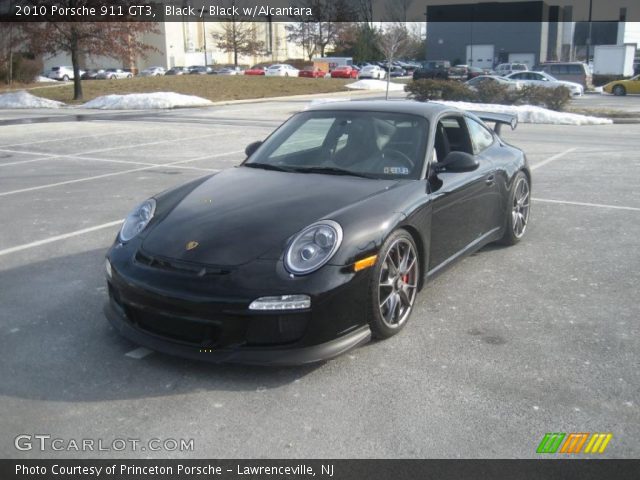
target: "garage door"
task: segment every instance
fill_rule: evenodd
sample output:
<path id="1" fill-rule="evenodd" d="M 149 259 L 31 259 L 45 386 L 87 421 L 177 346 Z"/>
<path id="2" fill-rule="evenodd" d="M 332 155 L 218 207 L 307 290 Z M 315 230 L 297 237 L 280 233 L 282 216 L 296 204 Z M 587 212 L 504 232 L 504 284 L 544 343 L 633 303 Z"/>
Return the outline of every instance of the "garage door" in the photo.
<path id="1" fill-rule="evenodd" d="M 482 68 L 493 68 L 494 58 L 494 45 L 467 45 L 466 56 L 466 65 Z"/>
<path id="2" fill-rule="evenodd" d="M 522 63 L 526 65 L 530 69 L 534 68 L 535 62 L 535 53 L 510 53 L 508 57 L 509 63 Z"/>

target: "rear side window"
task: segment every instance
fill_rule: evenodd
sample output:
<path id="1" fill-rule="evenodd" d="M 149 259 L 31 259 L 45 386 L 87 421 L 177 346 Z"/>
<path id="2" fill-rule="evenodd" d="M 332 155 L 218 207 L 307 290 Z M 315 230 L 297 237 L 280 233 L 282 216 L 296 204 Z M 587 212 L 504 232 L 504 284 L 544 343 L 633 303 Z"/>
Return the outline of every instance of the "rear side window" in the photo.
<path id="1" fill-rule="evenodd" d="M 473 148 L 474 154 L 480 153 L 492 145 L 494 141 L 494 138 L 492 134 L 485 126 L 474 120 L 467 117 L 466 120 Z"/>

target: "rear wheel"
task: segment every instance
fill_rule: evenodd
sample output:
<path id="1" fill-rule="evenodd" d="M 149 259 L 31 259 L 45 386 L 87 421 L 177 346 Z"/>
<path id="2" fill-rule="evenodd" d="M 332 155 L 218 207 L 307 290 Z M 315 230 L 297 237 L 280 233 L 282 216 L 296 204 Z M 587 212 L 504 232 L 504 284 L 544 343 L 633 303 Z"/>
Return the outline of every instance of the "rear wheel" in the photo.
<path id="1" fill-rule="evenodd" d="M 62 79 L 64 81 L 69 81 L 69 77 L 68 75 L 64 75 Z"/>
<path id="2" fill-rule="evenodd" d="M 513 245 L 519 242 L 525 234 L 528 223 L 530 211 L 530 186 L 527 176 L 521 171 L 515 175 L 512 187 L 509 194 L 509 210 L 507 211 L 506 228 L 504 235 L 499 243 L 506 245 Z"/>
<path id="3" fill-rule="evenodd" d="M 613 89 L 613 94 L 617 96 L 622 96 L 626 95 L 626 90 L 624 86 L 620 85 L 616 85 Z"/>
<path id="4" fill-rule="evenodd" d="M 388 338 L 398 333 L 405 325 L 412 311 L 416 296 L 420 272 L 420 264 L 415 243 L 410 234 L 404 230 L 396 230 L 385 242 L 379 253 L 377 261 L 373 271 L 370 289 L 370 327 L 375 338 Z"/>

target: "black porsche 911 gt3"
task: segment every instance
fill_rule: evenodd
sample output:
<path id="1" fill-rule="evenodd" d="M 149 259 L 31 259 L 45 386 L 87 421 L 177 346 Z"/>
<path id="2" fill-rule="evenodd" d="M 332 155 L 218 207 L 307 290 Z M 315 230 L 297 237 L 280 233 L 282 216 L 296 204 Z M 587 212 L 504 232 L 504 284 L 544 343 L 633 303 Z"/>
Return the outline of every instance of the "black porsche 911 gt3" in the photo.
<path id="1" fill-rule="evenodd" d="M 498 135 L 501 124 L 517 125 L 514 116 L 466 112 L 434 103 L 361 101 L 321 103 L 293 116 L 264 141 L 247 146 L 247 158 L 241 165 L 191 182 L 144 201 L 129 214 L 106 258 L 109 299 L 104 312 L 118 331 L 135 342 L 163 352 L 210 361 L 283 365 L 307 363 L 331 358 L 373 338 L 387 338 L 401 331 L 410 317 L 417 293 L 425 282 L 454 261 L 494 241 L 513 245 L 524 236 L 529 218 L 531 174 L 523 151 L 505 143 Z M 496 123 L 493 131 L 484 122 Z"/>

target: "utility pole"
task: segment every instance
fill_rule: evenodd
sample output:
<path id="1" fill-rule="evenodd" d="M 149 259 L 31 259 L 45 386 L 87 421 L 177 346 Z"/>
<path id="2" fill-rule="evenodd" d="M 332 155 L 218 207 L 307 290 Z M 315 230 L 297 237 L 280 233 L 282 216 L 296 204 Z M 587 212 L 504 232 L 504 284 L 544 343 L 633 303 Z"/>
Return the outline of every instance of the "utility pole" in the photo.
<path id="1" fill-rule="evenodd" d="M 593 0 L 589 0 L 588 26 L 588 36 L 586 42 L 587 43 L 586 48 L 586 60 L 587 66 L 589 63 L 590 54 L 590 50 L 592 39 L 592 6 Z"/>

